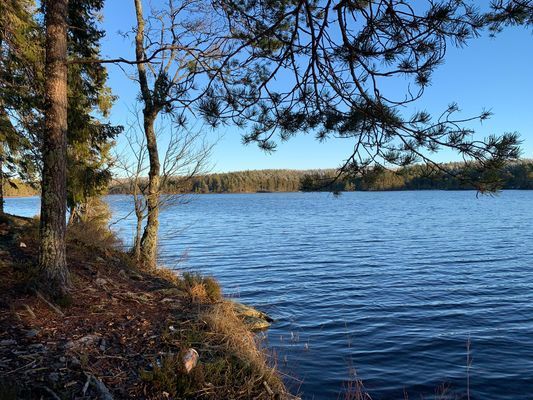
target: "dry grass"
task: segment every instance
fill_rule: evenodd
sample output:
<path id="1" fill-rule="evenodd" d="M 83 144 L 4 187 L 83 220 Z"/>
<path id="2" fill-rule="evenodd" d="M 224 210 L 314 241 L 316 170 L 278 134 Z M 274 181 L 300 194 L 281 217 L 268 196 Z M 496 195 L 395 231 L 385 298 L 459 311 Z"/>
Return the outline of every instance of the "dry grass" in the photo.
<path id="1" fill-rule="evenodd" d="M 170 394 L 171 398 L 210 399 L 214 400 L 225 399 L 243 400 L 248 399 L 295 399 L 286 390 L 274 366 L 269 365 L 265 351 L 260 346 L 256 338 L 245 326 L 236 314 L 231 303 L 224 301 L 213 304 L 201 304 L 197 318 L 185 322 L 181 329 L 166 333 L 165 340 L 169 342 L 180 343 L 180 352 L 155 361 L 153 371 L 144 371 L 140 374 L 146 381 Z M 199 364 L 188 374 L 184 372 L 181 357 L 190 348 L 196 349 L 200 355 Z"/>
<path id="2" fill-rule="evenodd" d="M 192 302 L 204 304 L 220 302 L 222 298 L 222 291 L 217 281 L 212 277 L 205 277 L 197 273 L 185 272 L 182 276 L 181 285 L 189 296 Z"/>
<path id="3" fill-rule="evenodd" d="M 103 224 L 98 220 L 89 219 L 87 220 L 77 222 L 68 226 L 67 236 L 69 241 L 80 246 L 82 246 L 88 249 L 96 249 L 100 251 L 116 250 L 121 241 L 116 236 L 116 235 L 107 228 L 107 225 Z"/>

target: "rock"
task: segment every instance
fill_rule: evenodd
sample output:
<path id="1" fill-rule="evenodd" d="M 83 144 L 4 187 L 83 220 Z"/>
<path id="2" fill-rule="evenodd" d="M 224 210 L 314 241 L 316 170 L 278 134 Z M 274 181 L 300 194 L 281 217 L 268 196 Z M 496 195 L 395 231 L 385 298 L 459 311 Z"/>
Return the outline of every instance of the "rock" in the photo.
<path id="1" fill-rule="evenodd" d="M 70 341 L 66 343 L 65 347 L 68 349 L 74 349 L 84 347 L 88 347 L 94 345 L 100 340 L 100 336 L 96 335 L 87 335 L 85 336 L 80 338 L 74 341 Z"/>
<path id="2" fill-rule="evenodd" d="M 53 372 L 54 373 L 50 373 L 49 376 L 50 381 L 54 382 L 58 382 L 59 380 L 59 373 Z"/>
<path id="3" fill-rule="evenodd" d="M 254 332 L 259 331 L 261 331 L 269 328 L 271 324 L 271 323 L 261 318 L 245 316 L 243 319 L 243 321 L 248 328 L 250 330 Z"/>
<path id="4" fill-rule="evenodd" d="M 24 242 L 20 242 L 20 243 L 19 247 L 22 248 L 26 248 L 27 246 Z"/>
<path id="5" fill-rule="evenodd" d="M 113 397 L 109 390 L 101 380 L 93 376 L 91 376 L 94 386 L 99 395 L 100 400 L 113 400 Z"/>
<path id="6" fill-rule="evenodd" d="M 254 308 L 237 302 L 233 302 L 234 310 L 237 315 L 241 318 L 248 328 L 252 331 L 260 331 L 269 328 L 273 320 L 270 316 Z"/>
<path id="7" fill-rule="evenodd" d="M 268 322 L 273 322 L 273 319 L 265 313 L 262 312 L 254 308 L 237 302 L 233 302 L 234 310 L 237 315 L 241 317 L 248 317 L 262 319 Z"/>
<path id="8" fill-rule="evenodd" d="M 183 362 L 186 372 L 189 373 L 197 364 L 199 359 L 199 355 L 197 351 L 195 349 L 191 348 L 186 351 L 183 357 Z"/>
<path id="9" fill-rule="evenodd" d="M 35 329 L 32 329 L 26 332 L 26 337 L 28 338 L 32 338 L 38 335 L 39 334 L 39 330 Z"/>

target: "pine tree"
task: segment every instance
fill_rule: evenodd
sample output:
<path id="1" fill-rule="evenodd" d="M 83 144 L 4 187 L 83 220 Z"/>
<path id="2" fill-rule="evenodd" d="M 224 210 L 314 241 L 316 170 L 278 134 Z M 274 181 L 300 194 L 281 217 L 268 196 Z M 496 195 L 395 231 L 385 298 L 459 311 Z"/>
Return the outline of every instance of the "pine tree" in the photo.
<path id="1" fill-rule="evenodd" d="M 55 0 L 45 2 L 46 45 L 46 54 L 45 69 L 46 73 L 45 88 L 45 127 L 42 150 L 43 154 L 42 186 L 41 207 L 39 264 L 43 277 L 43 282 L 48 288 L 49 292 L 55 296 L 62 296 L 68 292 L 69 282 L 69 275 L 66 262 L 66 209 L 67 191 L 66 186 L 67 168 L 67 128 L 68 124 L 67 113 L 68 104 L 67 93 L 67 37 L 68 15 L 68 0 Z"/>

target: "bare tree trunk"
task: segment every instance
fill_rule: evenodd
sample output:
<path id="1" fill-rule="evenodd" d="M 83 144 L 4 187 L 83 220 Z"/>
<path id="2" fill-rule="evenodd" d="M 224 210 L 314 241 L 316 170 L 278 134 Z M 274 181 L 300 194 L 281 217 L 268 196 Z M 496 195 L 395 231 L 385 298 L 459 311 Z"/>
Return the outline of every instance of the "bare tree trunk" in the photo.
<path id="1" fill-rule="evenodd" d="M 138 193 L 138 181 L 139 177 L 138 176 L 135 178 L 134 197 L 134 203 L 136 219 L 136 227 L 133 251 L 135 259 L 138 263 L 141 261 L 141 242 L 142 228 L 142 224 L 144 217 L 144 207 L 142 201 L 142 195 Z"/>
<path id="2" fill-rule="evenodd" d="M 134 257 L 137 262 L 140 262 L 141 258 L 141 244 L 142 224 L 143 218 L 141 214 L 141 216 L 137 215 L 136 228 L 133 251 L 134 253 Z"/>
<path id="3" fill-rule="evenodd" d="M 3 215 L 4 213 L 4 194 L 3 187 L 4 183 L 3 164 L 3 160 L 1 155 L 0 157 L 0 215 Z"/>
<path id="4" fill-rule="evenodd" d="M 144 118 L 145 120 L 144 125 L 150 164 L 147 203 L 147 221 L 141 241 L 141 261 L 146 268 L 156 268 L 157 248 L 159 221 L 158 217 L 159 213 L 160 176 L 160 165 L 154 126 L 155 119 L 153 115 L 150 115 L 145 112 Z"/>
<path id="5" fill-rule="evenodd" d="M 68 0 L 48 0 L 46 4 L 46 59 L 45 70 L 46 74 L 45 93 L 46 98 L 45 119 L 45 132 L 43 144 L 43 159 L 39 264 L 42 275 L 43 282 L 52 295 L 59 296 L 66 294 L 69 284 L 69 277 L 66 261 L 66 247 L 65 243 L 66 223 L 66 149 L 67 115 L 67 18 Z"/>
<path id="6" fill-rule="evenodd" d="M 139 82 L 144 106 L 143 114 L 144 118 L 144 128 L 149 156 L 150 167 L 149 172 L 149 181 L 147 201 L 147 221 L 141 241 L 141 263 L 147 268 L 156 268 L 157 247 L 159 203 L 160 167 L 157 143 L 154 127 L 156 118 L 160 109 L 155 103 L 149 88 L 145 63 L 140 61 L 137 65 Z M 137 23 L 137 29 L 135 41 L 136 49 L 136 57 L 137 61 L 144 60 L 145 56 L 144 39 L 144 29 L 145 25 L 141 0 L 134 0 Z"/>

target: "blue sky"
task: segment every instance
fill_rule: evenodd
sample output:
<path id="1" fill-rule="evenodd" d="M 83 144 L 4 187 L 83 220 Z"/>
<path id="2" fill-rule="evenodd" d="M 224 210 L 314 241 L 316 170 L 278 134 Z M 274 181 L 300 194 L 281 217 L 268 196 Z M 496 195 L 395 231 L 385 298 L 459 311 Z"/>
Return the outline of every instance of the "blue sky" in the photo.
<path id="1" fill-rule="evenodd" d="M 523 139 L 522 156 L 533 159 L 533 36 L 530 30 L 523 28 L 508 28 L 494 39 L 485 34 L 471 42 L 464 48 L 449 47 L 445 63 L 434 73 L 431 85 L 416 107 L 437 113 L 445 109 L 448 104 L 454 101 L 458 103 L 465 117 L 475 115 L 485 108 L 491 110 L 494 114 L 491 119 L 474 126 L 480 138 L 493 134 L 518 131 Z M 205 128 L 212 141 L 218 140 L 212 155 L 213 172 L 274 168 L 303 169 L 336 167 L 349 155 L 352 145 L 348 140 L 331 139 L 322 144 L 315 141 L 312 135 L 301 135 L 281 144 L 273 154 L 266 154 L 254 145 L 241 145 L 242 132 L 232 126 L 215 130 Z M 103 56 L 134 58 L 134 50 L 131 39 L 123 38 L 118 32 L 130 31 L 135 22 L 132 0 L 111 0 L 106 2 L 103 25 L 108 35 L 102 41 Z M 125 125 L 138 96 L 138 84 L 130 80 L 121 68 L 110 65 L 109 70 L 109 84 L 118 99 L 113 108 L 111 119 L 113 123 Z M 443 151 L 434 157 L 439 161 L 453 161 L 458 157 L 450 151 Z M 123 146 L 124 140 L 119 137 L 118 146 Z"/>

